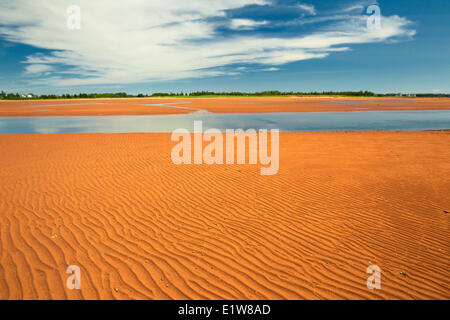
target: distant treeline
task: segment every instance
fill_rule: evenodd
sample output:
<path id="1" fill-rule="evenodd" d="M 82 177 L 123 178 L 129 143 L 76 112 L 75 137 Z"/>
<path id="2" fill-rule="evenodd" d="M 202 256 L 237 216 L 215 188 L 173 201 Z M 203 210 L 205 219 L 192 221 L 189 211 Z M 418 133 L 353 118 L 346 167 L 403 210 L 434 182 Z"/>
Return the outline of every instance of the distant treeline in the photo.
<path id="1" fill-rule="evenodd" d="M 123 92 L 115 93 L 91 93 L 69 94 L 55 95 L 57 94 L 41 95 L 36 95 L 31 93 L 27 94 L 11 93 L 5 93 L 3 90 L 0 94 L 0 99 L 11 100 L 34 99 L 38 100 L 39 99 L 82 99 L 87 98 L 85 99 L 104 98 L 119 98 L 136 97 L 133 95 L 129 95 Z"/>
<path id="2" fill-rule="evenodd" d="M 191 97 L 214 96 L 249 96 L 253 97 L 276 96 L 330 96 L 328 95 L 343 96 L 381 96 L 369 91 L 349 92 L 312 92 L 308 93 L 304 92 L 297 92 L 265 91 L 251 93 L 243 92 L 223 92 L 201 91 L 197 91 L 189 93 L 154 93 L 150 96 L 157 97 Z"/>
<path id="3" fill-rule="evenodd" d="M 385 94 L 378 94 L 368 91 L 353 91 L 335 92 L 331 91 L 317 92 L 296 92 L 266 91 L 250 93 L 240 92 L 223 92 L 201 91 L 186 93 L 165 93 L 159 92 L 148 95 L 149 94 L 143 94 L 131 95 L 124 92 L 112 93 L 90 93 L 68 94 L 57 95 L 55 94 L 42 95 L 11 93 L 5 93 L 3 90 L 0 94 L 0 99 L 7 100 L 28 100 L 51 99 L 84 99 L 107 98 L 128 98 L 151 97 L 187 97 L 222 96 L 262 97 L 267 96 L 337 96 L 360 97 L 383 97 L 404 96 L 427 97 L 450 97 L 450 94 L 425 94 L 403 95 L 393 93 Z"/>

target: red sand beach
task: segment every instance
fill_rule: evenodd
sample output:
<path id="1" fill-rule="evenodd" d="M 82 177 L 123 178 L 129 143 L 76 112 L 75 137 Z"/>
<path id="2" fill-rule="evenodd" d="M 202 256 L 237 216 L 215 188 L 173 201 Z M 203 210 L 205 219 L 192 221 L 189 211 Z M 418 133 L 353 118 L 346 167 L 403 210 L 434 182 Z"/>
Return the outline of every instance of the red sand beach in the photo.
<path id="1" fill-rule="evenodd" d="M 174 165 L 170 158 L 170 134 L 71 134 L 49 135 L 0 135 L 0 181 L 0 299 L 450 299 L 449 242 L 449 215 L 444 212 L 450 210 L 450 134 L 445 132 L 281 133 L 280 138 L 280 172 L 273 176 L 260 176 L 258 166 L 242 165 Z M 382 271 L 382 290 L 368 290 L 366 268 L 375 263 Z M 70 265 L 81 266 L 82 290 L 68 290 L 66 268 Z"/>
<path id="2" fill-rule="evenodd" d="M 170 105 L 174 105 L 205 110 L 216 113 L 248 113 L 297 112 L 357 111 L 390 110 L 450 110 L 450 99 L 446 98 L 365 98 L 299 97 L 268 97 L 256 98 L 250 97 L 238 98 L 228 97 L 226 98 L 153 98 L 119 99 L 66 100 L 49 100 L 11 101 L 0 101 L 0 117 L 49 116 L 80 116 L 113 115 L 141 115 L 187 113 L 193 111 L 184 109 L 160 106 L 156 104 L 168 103 Z"/>

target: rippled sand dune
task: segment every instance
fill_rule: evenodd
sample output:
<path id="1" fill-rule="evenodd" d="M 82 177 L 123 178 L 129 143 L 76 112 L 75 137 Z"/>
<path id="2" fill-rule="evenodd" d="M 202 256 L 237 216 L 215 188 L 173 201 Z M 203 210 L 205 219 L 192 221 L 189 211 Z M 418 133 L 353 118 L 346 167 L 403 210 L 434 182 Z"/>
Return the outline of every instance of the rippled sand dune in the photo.
<path id="1" fill-rule="evenodd" d="M 259 167 L 250 165 L 176 166 L 170 160 L 171 143 L 169 134 L 0 135 L 0 299 L 375 299 L 450 299 L 450 268 L 449 220 L 450 200 L 450 132 L 401 133 L 367 133 L 281 133 L 280 138 L 280 172 L 274 176 L 260 176 Z M 382 290 L 369 291 L 366 287 L 367 267 L 374 264 L 380 266 L 382 273 Z M 77 264 L 81 269 L 81 290 L 66 289 L 66 267 Z"/>

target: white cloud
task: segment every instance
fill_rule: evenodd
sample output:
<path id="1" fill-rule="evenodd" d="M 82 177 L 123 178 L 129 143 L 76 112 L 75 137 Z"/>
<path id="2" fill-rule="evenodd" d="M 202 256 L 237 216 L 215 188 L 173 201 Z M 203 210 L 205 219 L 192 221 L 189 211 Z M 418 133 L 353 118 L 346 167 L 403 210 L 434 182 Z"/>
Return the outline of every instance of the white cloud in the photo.
<path id="1" fill-rule="evenodd" d="M 46 73 L 52 71 L 53 69 L 51 65 L 43 64 L 30 64 L 25 67 L 26 74 L 27 73 L 31 74 L 42 73 Z"/>
<path id="2" fill-rule="evenodd" d="M 280 69 L 275 67 L 271 67 L 269 68 L 264 69 L 261 71 L 266 71 L 270 72 L 275 71 L 279 71 Z"/>
<path id="3" fill-rule="evenodd" d="M 360 4 L 354 4 L 356 5 L 352 5 L 347 7 L 342 11 L 346 12 L 359 11 L 361 12 L 365 7 L 364 5 Z"/>
<path id="4" fill-rule="evenodd" d="M 256 21 L 248 19 L 232 19 L 231 22 L 231 26 L 230 24 L 231 29 L 238 30 L 249 30 L 255 28 L 259 26 L 266 25 L 267 23 L 267 21 Z"/>
<path id="5" fill-rule="evenodd" d="M 300 3 L 299 4 L 298 2 L 297 7 L 305 11 L 311 15 L 316 15 L 317 13 L 315 7 L 312 5 Z"/>
<path id="6" fill-rule="evenodd" d="M 217 36 L 216 29 L 219 23 L 213 18 L 227 19 L 225 11 L 252 4 L 265 4 L 267 0 L 193 0 L 184 2 L 177 0 L 136 0 L 120 1 L 98 0 L 78 0 L 77 4 L 81 7 L 81 30 L 69 30 L 66 26 L 67 15 L 66 8 L 73 3 L 65 0 L 58 1 L 48 0 L 33 1 L 25 0 L 17 0 L 10 2 L 1 1 L 0 6 L 0 35 L 12 41 L 50 50 L 50 52 L 26 57 L 26 72 L 51 72 L 49 76 L 42 77 L 41 81 L 50 85 L 61 86 L 92 84 L 115 84 L 178 79 L 219 75 L 225 72 L 221 67 L 233 64 L 250 64 L 257 63 L 271 67 L 295 61 L 325 57 L 336 51 L 348 50 L 348 45 L 386 41 L 405 36 L 412 36 L 415 32 L 409 29 L 410 21 L 399 16 L 383 17 L 381 30 L 367 30 L 365 17 L 361 16 L 347 16 L 331 23 L 328 28 L 297 36 L 263 36 L 259 34 L 248 35 L 248 30 L 241 34 L 239 30 L 258 27 L 258 21 L 232 19 L 228 22 L 238 30 L 230 36 Z"/>
<path id="7" fill-rule="evenodd" d="M 341 10 L 344 12 L 348 12 L 357 11 L 362 12 L 363 10 L 371 5 L 379 5 L 377 0 L 357 0 L 357 1 L 353 1 L 353 3 L 351 4 L 345 3 L 346 7 Z"/>

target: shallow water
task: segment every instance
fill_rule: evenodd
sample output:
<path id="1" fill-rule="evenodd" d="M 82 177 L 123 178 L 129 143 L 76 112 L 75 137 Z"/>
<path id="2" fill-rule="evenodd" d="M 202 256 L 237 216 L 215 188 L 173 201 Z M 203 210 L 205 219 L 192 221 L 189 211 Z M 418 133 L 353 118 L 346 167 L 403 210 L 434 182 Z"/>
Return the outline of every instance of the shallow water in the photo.
<path id="1" fill-rule="evenodd" d="M 171 132 L 176 129 L 182 128 L 192 131 L 195 120 L 203 120 L 203 130 L 214 128 L 222 130 L 229 129 L 278 129 L 285 132 L 308 131 L 372 131 L 385 130 L 414 131 L 450 129 L 450 111 L 357 111 L 353 112 L 290 113 L 263 113 L 227 114 L 199 113 L 174 115 L 124 116 L 36 117 L 0 118 L 0 134 L 78 133 L 121 133 L 144 132 Z"/>

